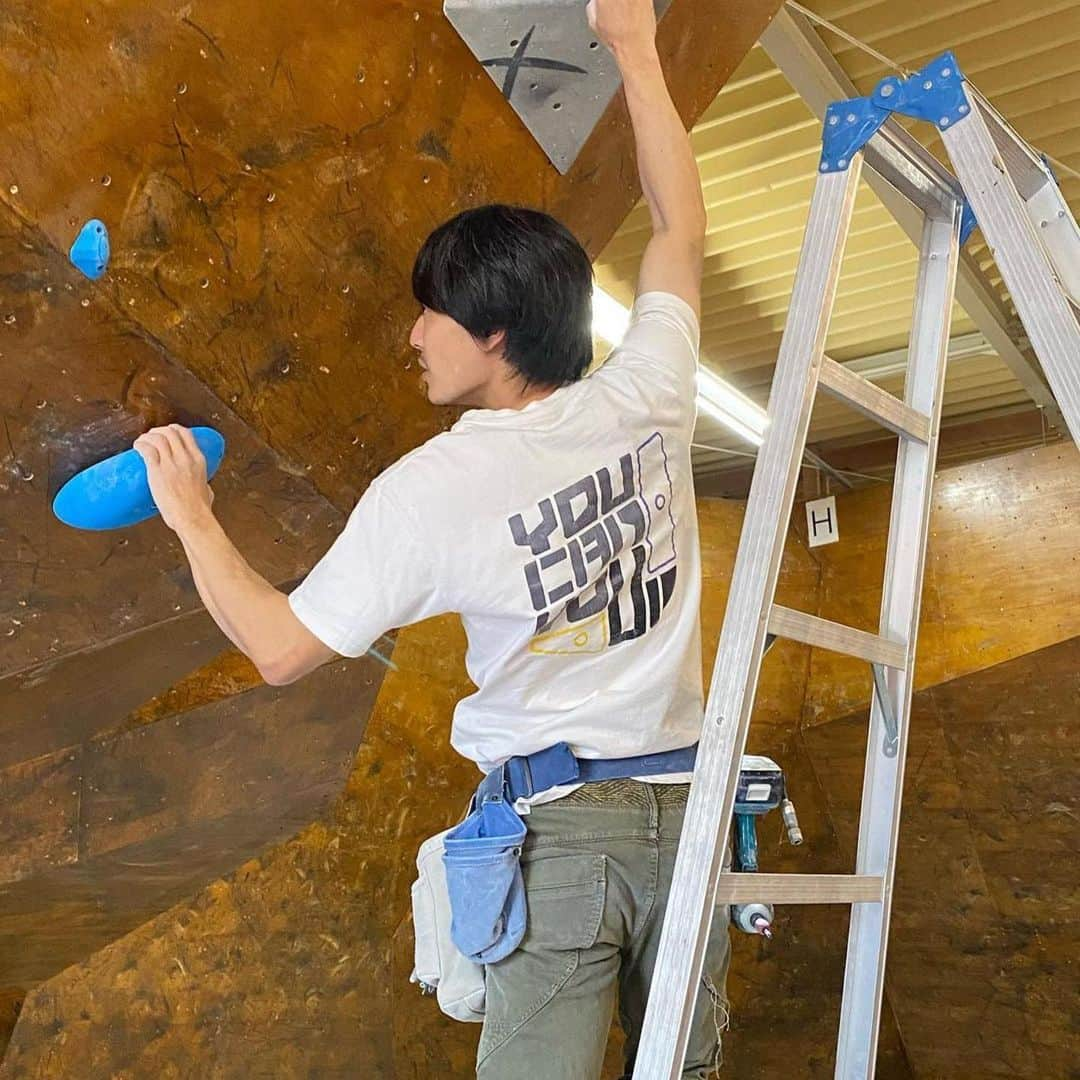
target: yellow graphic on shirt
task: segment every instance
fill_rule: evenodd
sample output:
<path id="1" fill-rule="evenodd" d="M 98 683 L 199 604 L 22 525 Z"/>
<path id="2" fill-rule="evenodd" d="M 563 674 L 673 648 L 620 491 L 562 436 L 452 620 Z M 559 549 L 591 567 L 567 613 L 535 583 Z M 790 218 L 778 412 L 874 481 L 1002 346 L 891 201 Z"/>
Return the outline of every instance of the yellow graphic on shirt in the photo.
<path id="1" fill-rule="evenodd" d="M 608 644 L 608 614 L 606 609 L 590 620 L 572 625 L 564 629 L 555 630 L 534 637 L 530 642 L 529 648 L 531 652 L 537 653 L 571 655 L 583 653 L 598 653 L 604 651 Z"/>

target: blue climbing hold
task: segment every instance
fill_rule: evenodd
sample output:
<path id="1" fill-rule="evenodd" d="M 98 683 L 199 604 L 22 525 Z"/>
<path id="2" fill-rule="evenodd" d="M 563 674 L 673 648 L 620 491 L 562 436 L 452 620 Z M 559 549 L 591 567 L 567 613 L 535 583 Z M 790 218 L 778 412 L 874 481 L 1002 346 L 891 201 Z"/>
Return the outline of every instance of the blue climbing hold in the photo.
<path id="1" fill-rule="evenodd" d="M 99 531 L 131 526 L 159 513 L 151 495 L 144 461 L 136 450 L 129 449 L 85 469 L 70 479 L 57 494 L 53 502 L 53 512 L 60 521 L 75 528 Z M 190 429 L 207 461 L 208 480 L 216 473 L 224 454 L 225 441 L 221 434 L 209 427 L 194 427 Z"/>
<path id="2" fill-rule="evenodd" d="M 108 231 L 104 223 L 97 219 L 91 219 L 81 229 L 69 252 L 69 257 L 72 264 L 91 280 L 97 280 L 106 270 L 110 255 L 110 248 Z"/>

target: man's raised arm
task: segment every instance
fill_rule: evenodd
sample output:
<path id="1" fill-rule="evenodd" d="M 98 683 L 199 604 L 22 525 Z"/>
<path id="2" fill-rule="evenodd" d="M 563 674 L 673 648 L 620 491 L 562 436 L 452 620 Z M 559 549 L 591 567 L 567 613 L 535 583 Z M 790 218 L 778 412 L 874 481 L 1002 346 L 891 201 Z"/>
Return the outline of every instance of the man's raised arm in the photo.
<path id="1" fill-rule="evenodd" d="M 664 291 L 680 296 L 699 314 L 706 217 L 697 165 L 688 137 L 667 88 L 655 42 L 656 22 L 651 0 L 590 0 L 587 10 L 590 25 L 613 54 L 620 69 L 635 138 L 640 179 L 652 219 L 653 235 L 642 258 L 637 292 Z"/>

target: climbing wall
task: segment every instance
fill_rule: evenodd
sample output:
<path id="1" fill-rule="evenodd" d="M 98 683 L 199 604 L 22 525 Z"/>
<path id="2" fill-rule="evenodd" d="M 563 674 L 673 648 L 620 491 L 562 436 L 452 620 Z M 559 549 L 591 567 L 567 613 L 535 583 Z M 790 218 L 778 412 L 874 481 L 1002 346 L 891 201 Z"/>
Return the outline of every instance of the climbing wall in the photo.
<path id="1" fill-rule="evenodd" d="M 42 1078 L 76 1071 L 91 1061 L 90 1075 L 194 1075 L 210 1059 L 222 1076 L 468 1076 L 478 1029 L 450 1022 L 407 981 L 413 943 L 407 909 L 416 844 L 460 815 L 476 772 L 442 746 L 455 701 L 468 690 L 461 625 L 448 616 L 403 631 L 340 796 L 313 822 L 47 982 L 29 994 L 0 1076 Z M 885 1080 L 956 1073 L 957 1057 L 979 1063 L 962 1075 L 995 1075 L 995 1063 L 1020 1061 L 1016 1040 L 1038 1034 L 1041 1046 L 1010 1075 L 1063 1075 L 1068 1017 L 1068 843 L 1075 763 L 1068 722 L 1075 699 L 1075 636 L 1023 657 L 1032 640 L 1030 624 L 1018 619 L 1012 637 L 998 632 L 999 655 L 1019 658 L 918 695 L 914 716 L 915 754 L 908 778 L 895 925 L 877 1075 Z M 725 1069 L 740 1080 L 831 1076 L 848 914 L 838 906 L 780 908 L 773 942 L 735 934 L 729 986 L 734 1021 L 725 1042 Z M 807 838 L 792 849 L 775 818 L 761 829 L 763 871 L 848 872 L 866 712 L 847 717 L 805 712 L 814 668 L 827 654 L 781 640 L 765 660 L 749 745 L 783 763 Z M 1075 587 L 1057 589 L 1042 571 L 1071 525 L 1052 482 L 1025 494 L 1027 517 L 1042 524 L 981 563 L 1000 589 L 1032 572 L 1031 608 L 1057 604 L 1060 635 L 1075 634 L 1080 598 Z M 996 546 L 998 519 L 980 518 L 966 497 L 976 480 L 987 490 L 1004 489 L 1010 474 L 1080 477 L 1080 458 L 1054 447 L 943 473 L 934 518 L 936 536 L 969 532 L 969 545 Z M 731 501 L 699 500 L 704 576 L 703 660 L 712 662 L 744 509 Z M 830 562 L 792 535 L 781 570 L 777 601 L 813 612 L 832 602 Z M 882 488 L 870 505 L 857 493 L 837 497 L 840 522 L 886 520 L 890 493 Z M 172 723 L 190 706 L 195 687 L 181 687 L 138 714 L 141 720 Z M 969 582 L 946 574 L 936 597 L 949 611 L 964 603 Z M 955 672 L 970 659 L 965 635 L 958 634 L 939 672 Z M 865 554 L 847 569 L 856 594 L 879 570 Z M 15 941 L 20 924 L 8 908 L 0 925 L 0 941 Z M 963 1021 L 962 1038 L 935 1020 L 952 1008 Z M 235 705 L 259 690 L 242 693 L 242 671 L 231 672 Z M 618 1076 L 616 1033 L 605 1076 Z M 57 908 L 57 926 L 79 908 Z M 15 962 L 14 950 L 0 956 L 0 970 Z M 984 1009 L 996 1023 L 979 1027 Z"/>
<path id="2" fill-rule="evenodd" d="M 78 469 L 126 447 L 147 427 L 171 421 L 216 426 L 229 446 L 215 485 L 215 512 L 253 568 L 284 589 L 300 578 L 324 551 L 374 475 L 455 419 L 426 403 L 406 339 L 416 308 L 408 287 L 412 258 L 427 232 L 461 208 L 496 200 L 543 206 L 563 219 L 595 256 L 640 195 L 626 110 L 617 97 L 565 176 L 555 169 L 435 3 L 183 2 L 84 4 L 11 0 L 0 7 L 0 713 L 0 1034 L 11 1028 L 27 992 L 133 934 L 156 936 L 162 912 L 221 893 L 213 884 L 327 815 L 362 749 L 394 640 L 379 644 L 382 655 L 330 666 L 294 688 L 265 688 L 203 612 L 176 538 L 155 520 L 118 533 L 75 533 L 51 517 L 51 498 Z M 176 1023 L 178 1063 L 214 1057 L 216 1022 L 167 996 L 186 959 L 150 948 L 137 979 L 121 970 L 110 983 L 120 996 L 50 1022 L 49 1032 L 67 1041 L 66 1024 L 117 1010 L 140 1021 L 78 1062 L 85 1075 L 115 1075 Z M 778 0 L 721 4 L 679 0 L 658 35 L 676 102 L 688 125 L 703 111 L 765 25 Z M 399 920 L 402 873 L 365 857 L 360 843 L 348 883 L 372 956 L 385 957 Z M 271 1025 L 297 987 L 294 953 L 287 964 L 252 965 L 239 977 L 240 999 Z M 421 802 L 433 819 L 457 812 L 457 789 L 417 787 L 411 760 L 402 776 L 367 777 L 395 818 Z M 69 246 L 90 218 L 108 227 L 112 251 L 107 273 L 92 282 L 67 262 Z M 385 991 L 358 953 L 341 968 L 360 997 L 347 999 L 377 1030 L 386 1027 Z M 240 923 L 206 923 L 206 962 L 224 970 L 252 955 L 225 942 Z M 425 762 L 448 758 L 444 712 L 424 713 Z M 303 1069 L 302 1024 L 286 1032 Z M 285 1041 L 267 1074 L 288 1075 Z M 287 926 L 290 907 L 271 911 L 273 926 Z"/>
<path id="3" fill-rule="evenodd" d="M 119 2 L 88 10 L 55 1 L 6 3 L 3 15 L 0 154 L 3 198 L 16 216 L 40 231 L 44 243 L 66 253 L 83 220 L 100 217 L 112 230 L 114 256 L 106 278 L 76 290 L 89 313 L 108 308 L 173 355 L 272 446 L 309 473 L 314 486 L 342 508 L 351 504 L 374 474 L 452 419 L 427 405 L 408 357 L 407 330 L 416 311 L 408 283 L 412 260 L 425 235 L 454 212 L 482 202 L 511 201 L 546 207 L 563 219 L 595 254 L 640 194 L 624 109 L 617 100 L 565 179 L 556 171 L 436 5 L 316 5 L 302 0 L 225 4 Z M 677 102 L 688 118 L 703 110 L 778 3 L 712 5 L 686 0 L 665 21 L 661 39 Z M 47 310 L 37 289 L 27 287 L 9 299 L 8 343 Z"/>

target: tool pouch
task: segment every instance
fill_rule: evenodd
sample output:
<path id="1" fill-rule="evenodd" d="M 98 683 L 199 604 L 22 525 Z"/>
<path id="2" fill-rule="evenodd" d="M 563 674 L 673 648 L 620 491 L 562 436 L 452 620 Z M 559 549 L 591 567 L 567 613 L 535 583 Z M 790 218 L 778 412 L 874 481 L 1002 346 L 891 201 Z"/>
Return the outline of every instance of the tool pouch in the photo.
<path id="1" fill-rule="evenodd" d="M 485 1014 L 486 989 L 484 968 L 462 955 L 450 937 L 451 916 L 443 858 L 445 831 L 422 843 L 417 858 L 418 879 L 412 884 L 412 900 L 415 937 L 414 964 L 411 981 L 419 984 L 425 993 L 435 993 L 440 1010 L 456 1020 L 470 1022 L 482 1022 Z"/>
<path id="2" fill-rule="evenodd" d="M 451 911 L 451 939 L 464 956 L 478 964 L 492 964 L 508 956 L 520 943 L 526 928 L 526 899 L 520 864 L 521 847 L 526 834 L 526 825 L 499 793 L 478 793 L 468 818 L 445 835 L 443 857 Z"/>

